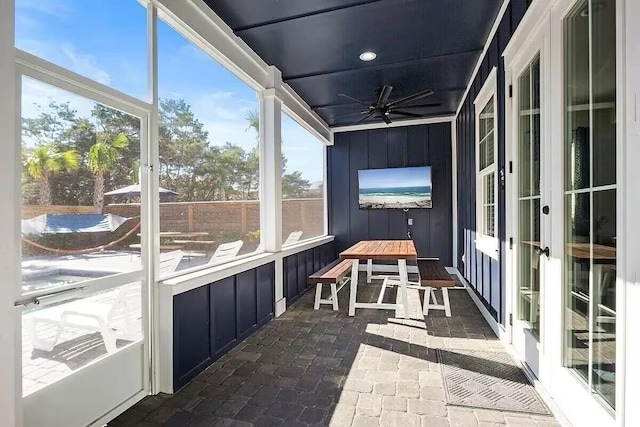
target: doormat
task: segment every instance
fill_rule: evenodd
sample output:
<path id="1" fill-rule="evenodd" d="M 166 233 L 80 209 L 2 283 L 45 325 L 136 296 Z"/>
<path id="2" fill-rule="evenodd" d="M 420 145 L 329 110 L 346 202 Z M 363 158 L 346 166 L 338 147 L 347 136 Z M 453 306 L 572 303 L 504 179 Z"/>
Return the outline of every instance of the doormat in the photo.
<path id="1" fill-rule="evenodd" d="M 442 373 L 447 403 L 451 405 L 544 415 L 552 415 L 542 399 L 510 356 L 504 352 L 446 349 L 436 349 Z"/>

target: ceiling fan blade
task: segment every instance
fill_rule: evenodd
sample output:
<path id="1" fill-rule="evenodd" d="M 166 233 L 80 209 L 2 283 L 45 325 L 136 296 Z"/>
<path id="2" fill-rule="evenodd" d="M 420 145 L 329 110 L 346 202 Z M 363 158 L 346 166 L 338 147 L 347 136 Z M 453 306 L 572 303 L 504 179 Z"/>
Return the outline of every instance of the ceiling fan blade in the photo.
<path id="1" fill-rule="evenodd" d="M 338 120 L 345 118 L 356 116 L 359 116 L 365 114 L 369 114 L 369 112 L 367 111 L 359 111 L 361 112 L 353 113 L 349 114 L 338 117 Z"/>
<path id="2" fill-rule="evenodd" d="M 313 110 L 318 110 L 322 109 L 333 110 L 339 109 L 339 110 L 343 109 L 347 110 L 348 109 L 352 110 L 355 109 L 360 109 L 363 107 L 359 105 L 331 105 L 333 106 L 328 106 L 312 107 Z"/>
<path id="3" fill-rule="evenodd" d="M 374 113 L 375 112 L 370 112 L 359 120 L 352 124 L 355 125 L 359 124 L 361 123 L 372 116 Z"/>
<path id="4" fill-rule="evenodd" d="M 410 102 L 421 98 L 432 95 L 434 93 L 431 89 L 416 93 L 412 95 L 399 99 L 388 104 L 389 107 L 402 105 L 401 104 Z"/>
<path id="5" fill-rule="evenodd" d="M 394 87 L 386 85 L 385 86 L 384 85 L 380 91 L 380 93 L 378 99 L 376 103 L 376 108 L 381 108 L 387 104 L 390 95 Z"/>
<path id="6" fill-rule="evenodd" d="M 386 114 L 384 114 L 381 116 L 383 120 L 384 120 L 386 124 L 391 124 L 392 122 L 388 115 Z"/>
<path id="7" fill-rule="evenodd" d="M 369 103 L 359 100 L 345 94 L 338 94 L 338 96 L 348 99 L 354 102 L 358 103 L 362 105 L 369 106 Z"/>
<path id="8" fill-rule="evenodd" d="M 422 115 L 414 113 L 404 111 L 396 110 L 392 110 L 391 112 L 390 110 L 390 114 L 395 114 L 410 117 L 421 118 L 422 116 Z"/>
<path id="9" fill-rule="evenodd" d="M 411 105 L 403 105 L 399 108 L 405 109 L 418 108 L 428 108 L 433 107 L 440 106 L 443 104 L 439 102 L 434 102 L 432 103 L 423 104 Z"/>

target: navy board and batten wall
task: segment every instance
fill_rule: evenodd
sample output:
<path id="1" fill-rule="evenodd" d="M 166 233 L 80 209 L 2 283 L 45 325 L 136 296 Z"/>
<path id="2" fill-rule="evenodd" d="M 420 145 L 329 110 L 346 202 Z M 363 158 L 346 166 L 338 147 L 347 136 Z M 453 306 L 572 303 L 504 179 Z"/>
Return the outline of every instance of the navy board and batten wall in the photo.
<path id="1" fill-rule="evenodd" d="M 173 296 L 173 390 L 177 391 L 203 370 L 273 318 L 275 301 L 275 263 L 271 262 L 260 266 L 197 288 Z M 283 258 L 283 274 L 284 294 L 289 304 L 297 299 L 308 287 L 308 276 L 334 260 L 333 241 Z"/>
<path id="2" fill-rule="evenodd" d="M 505 324 L 505 259 L 508 248 L 505 226 L 505 189 L 501 182 L 498 188 L 498 237 L 500 242 L 498 258 L 492 258 L 476 249 L 475 244 L 477 226 L 476 221 L 476 159 L 475 110 L 474 102 L 493 68 L 497 68 L 497 94 L 498 112 L 497 116 L 498 142 L 498 178 L 504 173 L 508 173 L 505 168 L 505 68 L 502 54 L 532 0 L 511 0 L 492 40 L 456 121 L 457 141 L 458 237 L 458 258 L 461 272 L 489 311 L 499 323 Z"/>
<path id="3" fill-rule="evenodd" d="M 407 235 L 407 216 L 413 219 L 412 236 L 420 257 L 438 257 L 448 266 L 452 266 L 452 229 L 453 225 L 452 206 L 452 173 L 451 122 L 335 133 L 334 145 L 329 147 L 327 158 L 329 233 L 335 236 L 335 251 L 339 252 L 362 240 L 391 239 L 404 239 Z M 394 209 L 368 210 L 358 208 L 358 170 L 383 168 L 414 167 L 431 165 L 433 209 L 411 209 L 406 216 L 402 210 Z"/>

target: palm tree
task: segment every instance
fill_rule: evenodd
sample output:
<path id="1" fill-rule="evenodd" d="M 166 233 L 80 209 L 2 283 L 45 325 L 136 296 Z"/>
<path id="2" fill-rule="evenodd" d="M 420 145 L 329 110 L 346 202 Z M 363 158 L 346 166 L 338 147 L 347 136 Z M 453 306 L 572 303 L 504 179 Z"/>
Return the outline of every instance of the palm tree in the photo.
<path id="1" fill-rule="evenodd" d="M 73 172 L 79 168 L 80 162 L 80 157 L 75 150 L 60 151 L 54 144 L 49 143 L 38 146 L 34 149 L 27 152 L 24 162 L 28 174 L 34 179 L 40 181 L 40 192 L 39 199 L 41 205 L 50 205 L 52 201 L 51 196 L 50 180 L 51 176 L 62 171 Z"/>
<path id="2" fill-rule="evenodd" d="M 95 175 L 93 200 L 95 213 L 102 213 L 104 198 L 105 187 L 104 182 L 106 173 L 110 172 L 116 164 L 120 156 L 120 151 L 126 149 L 129 143 L 128 139 L 123 133 L 119 133 L 115 138 L 110 139 L 108 133 L 103 133 L 98 136 L 99 141 L 90 148 L 88 159 L 88 166 L 90 171 Z"/>
<path id="3" fill-rule="evenodd" d="M 260 124 L 258 111 L 254 110 L 249 110 L 245 115 L 245 120 L 247 120 L 248 124 L 248 126 L 245 131 L 249 131 L 247 130 L 252 129 L 256 132 L 256 139 L 258 142 L 259 138 Z"/>

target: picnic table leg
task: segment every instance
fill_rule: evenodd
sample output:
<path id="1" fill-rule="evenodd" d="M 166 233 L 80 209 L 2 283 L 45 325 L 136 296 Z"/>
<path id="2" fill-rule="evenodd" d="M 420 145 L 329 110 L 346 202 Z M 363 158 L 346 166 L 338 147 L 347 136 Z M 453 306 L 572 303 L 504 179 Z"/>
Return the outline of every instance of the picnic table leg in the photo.
<path id="1" fill-rule="evenodd" d="M 349 316 L 355 316 L 355 309 L 357 290 L 358 275 L 359 263 L 359 259 L 354 259 L 352 265 L 352 270 L 350 284 L 350 295 L 349 312 Z"/>
<path id="2" fill-rule="evenodd" d="M 372 261 L 373 261 L 372 259 L 368 259 L 367 262 L 367 283 L 371 283 L 372 281 L 372 265 L 373 265 Z"/>
<path id="3" fill-rule="evenodd" d="M 404 318 L 406 319 L 410 318 L 409 312 L 408 293 L 407 287 L 408 277 L 407 267 L 405 259 L 399 259 L 398 261 L 400 281 L 400 289 L 402 301 L 402 305 L 404 308 Z M 398 310 L 396 310 L 396 316 L 398 316 Z"/>

